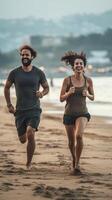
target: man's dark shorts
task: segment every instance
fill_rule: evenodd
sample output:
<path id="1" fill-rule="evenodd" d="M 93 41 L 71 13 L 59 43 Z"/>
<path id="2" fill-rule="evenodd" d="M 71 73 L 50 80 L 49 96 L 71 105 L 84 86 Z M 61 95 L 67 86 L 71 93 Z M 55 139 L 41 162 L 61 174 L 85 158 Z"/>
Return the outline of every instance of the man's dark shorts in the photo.
<path id="1" fill-rule="evenodd" d="M 89 121 L 91 117 L 89 113 L 84 113 L 86 114 L 80 114 L 70 115 L 64 114 L 63 119 L 63 124 L 66 125 L 74 125 L 77 119 L 77 118 L 82 117 L 86 117 L 88 120 Z"/>
<path id="2" fill-rule="evenodd" d="M 18 112 L 18 110 L 15 114 L 15 124 L 17 129 L 18 135 L 19 137 L 25 134 L 26 132 L 27 126 L 31 126 L 34 130 L 35 128 L 35 131 L 38 131 L 38 127 L 40 122 L 41 109 L 31 109 L 33 110 L 29 110 Z"/>

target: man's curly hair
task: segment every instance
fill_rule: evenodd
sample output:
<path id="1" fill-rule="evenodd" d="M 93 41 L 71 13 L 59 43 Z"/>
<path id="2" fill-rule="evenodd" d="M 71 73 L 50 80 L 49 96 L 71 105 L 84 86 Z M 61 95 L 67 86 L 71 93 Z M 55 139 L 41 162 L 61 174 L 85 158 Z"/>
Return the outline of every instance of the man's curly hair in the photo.
<path id="1" fill-rule="evenodd" d="M 84 65 L 85 67 L 87 63 L 86 54 L 82 53 L 84 52 L 78 53 L 77 53 L 73 51 L 67 51 L 69 52 L 65 52 L 64 56 L 62 56 L 61 61 L 64 61 L 67 65 L 71 65 L 73 68 L 74 64 L 74 61 L 77 59 L 82 59 L 84 63 Z"/>
<path id="2" fill-rule="evenodd" d="M 22 47 L 20 47 L 19 51 L 20 49 L 20 54 L 21 54 L 23 49 L 26 49 L 30 51 L 32 56 L 33 56 L 34 59 L 37 55 L 37 53 L 31 46 L 27 45 L 23 45 Z"/>

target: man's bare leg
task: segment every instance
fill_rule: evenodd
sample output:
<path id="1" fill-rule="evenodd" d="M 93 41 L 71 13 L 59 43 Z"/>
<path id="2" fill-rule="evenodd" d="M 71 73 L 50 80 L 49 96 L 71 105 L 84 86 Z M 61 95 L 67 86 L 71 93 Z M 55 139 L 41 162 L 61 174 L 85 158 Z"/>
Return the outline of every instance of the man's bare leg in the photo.
<path id="1" fill-rule="evenodd" d="M 27 160 L 26 167 L 29 169 L 31 167 L 31 163 L 35 149 L 35 132 L 33 128 L 29 126 L 27 128 L 27 132 L 26 132 L 28 140 L 27 147 Z"/>

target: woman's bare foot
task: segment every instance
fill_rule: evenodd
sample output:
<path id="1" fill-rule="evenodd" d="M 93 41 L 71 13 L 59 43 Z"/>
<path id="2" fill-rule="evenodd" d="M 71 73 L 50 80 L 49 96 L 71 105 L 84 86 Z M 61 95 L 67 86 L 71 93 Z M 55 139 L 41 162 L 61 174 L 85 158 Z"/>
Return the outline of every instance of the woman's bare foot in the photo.
<path id="1" fill-rule="evenodd" d="M 73 160 L 73 170 L 75 167 L 75 160 Z"/>
<path id="2" fill-rule="evenodd" d="M 80 169 L 80 168 L 79 164 L 78 166 L 74 168 L 74 175 L 81 175 L 82 173 Z"/>

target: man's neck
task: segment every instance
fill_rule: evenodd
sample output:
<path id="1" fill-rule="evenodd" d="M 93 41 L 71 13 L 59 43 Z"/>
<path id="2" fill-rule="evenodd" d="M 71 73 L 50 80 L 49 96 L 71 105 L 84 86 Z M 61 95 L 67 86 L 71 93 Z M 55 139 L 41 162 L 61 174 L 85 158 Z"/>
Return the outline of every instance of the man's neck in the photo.
<path id="1" fill-rule="evenodd" d="M 32 65 L 28 65 L 30 66 L 22 66 L 22 69 L 26 72 L 28 72 L 32 70 Z"/>

